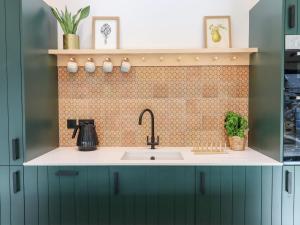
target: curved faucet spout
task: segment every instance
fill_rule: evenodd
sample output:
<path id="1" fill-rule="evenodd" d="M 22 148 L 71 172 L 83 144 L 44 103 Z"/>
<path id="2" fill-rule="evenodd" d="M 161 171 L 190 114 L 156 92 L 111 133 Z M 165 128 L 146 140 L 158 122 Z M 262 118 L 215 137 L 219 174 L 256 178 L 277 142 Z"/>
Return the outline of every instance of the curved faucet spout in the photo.
<path id="1" fill-rule="evenodd" d="M 144 114 L 147 112 L 150 114 L 151 118 L 151 133 L 150 141 L 149 143 L 149 138 L 147 135 L 147 145 L 150 145 L 151 147 L 151 149 L 155 149 L 155 146 L 158 145 L 159 145 L 159 137 L 157 137 L 157 142 L 155 139 L 155 121 L 154 114 L 151 109 L 146 109 L 142 111 L 139 117 L 139 125 L 142 125 L 142 122 Z"/>

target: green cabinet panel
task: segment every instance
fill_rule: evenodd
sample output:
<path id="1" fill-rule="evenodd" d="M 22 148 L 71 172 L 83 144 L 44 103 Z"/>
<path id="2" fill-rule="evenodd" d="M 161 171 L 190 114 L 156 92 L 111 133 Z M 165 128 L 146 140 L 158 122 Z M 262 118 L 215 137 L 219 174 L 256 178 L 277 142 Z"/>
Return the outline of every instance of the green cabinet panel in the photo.
<path id="1" fill-rule="evenodd" d="M 66 225 L 70 224 L 105 225 L 111 224 L 148 225 L 210 225 L 214 224 L 223 225 L 243 225 L 247 224 L 264 225 L 281 225 L 281 202 L 286 205 L 286 201 L 282 197 L 282 167 L 151 167 L 123 167 L 24 167 L 25 225 Z M 290 205 L 298 206 L 293 200 L 300 197 L 296 194 Z M 295 211 L 293 207 L 291 213 L 293 220 L 297 221 L 297 216 L 293 217 Z M 284 221 L 291 214 L 287 214 L 282 217 Z M 288 210 L 283 208 L 283 213 Z"/>
<path id="2" fill-rule="evenodd" d="M 196 170 L 196 179 L 195 177 L 196 183 L 196 198 L 195 196 L 196 202 L 195 207 L 196 224 L 199 225 L 206 225 L 210 224 L 210 188 L 209 190 L 210 167 L 197 167 Z"/>
<path id="3" fill-rule="evenodd" d="M 197 167 L 196 172 L 196 206 L 195 213 L 197 225 L 217 224 L 240 225 L 250 224 L 263 225 L 271 225 L 281 224 L 281 178 L 282 172 L 281 167 Z"/>
<path id="4" fill-rule="evenodd" d="M 195 167 L 147 167 L 146 176 L 146 194 L 147 224 L 152 225 L 166 225 L 170 224 L 179 225 L 190 225 L 194 224 L 195 194 Z"/>
<path id="5" fill-rule="evenodd" d="M 47 167 L 24 167 L 24 185 L 25 207 L 25 225 L 47 225 L 49 224 L 48 201 L 49 203 L 48 196 L 48 172 Z"/>
<path id="6" fill-rule="evenodd" d="M 11 218 L 11 222 L 10 225 L 24 225 L 24 192 L 23 167 L 21 166 L 11 166 L 9 167 L 10 171 L 10 191 L 11 207 L 10 214 Z"/>
<path id="7" fill-rule="evenodd" d="M 39 180 L 38 179 L 38 168 L 36 167 L 24 167 L 24 193 L 25 199 L 24 197 L 25 203 L 25 224 L 39 225 L 39 208 L 40 210 L 39 204 L 39 200 L 38 191 L 39 193 L 38 184 Z"/>
<path id="8" fill-rule="evenodd" d="M 20 25 L 22 11 L 21 10 L 21 0 L 6 0 L 6 43 L 8 51 L 7 52 L 7 63 L 8 85 L 8 96 L 9 128 L 9 140 L 11 156 L 10 159 L 10 165 L 22 165 L 23 161 L 23 124 L 22 91 L 22 82 L 21 47 L 21 23 Z"/>
<path id="9" fill-rule="evenodd" d="M 281 188 L 282 180 L 282 166 L 277 166 L 272 168 L 272 173 L 273 171 L 272 178 L 272 192 L 271 190 L 272 196 L 272 210 L 271 215 L 272 225 L 281 225 L 282 217 L 282 186 Z"/>
<path id="10" fill-rule="evenodd" d="M 245 187 L 246 183 L 245 182 L 245 178 L 246 168 L 244 167 L 233 167 L 233 179 L 232 177 L 233 184 L 232 182 L 233 188 L 233 197 L 232 199 L 233 203 L 232 207 L 233 215 L 233 225 L 243 225 L 245 221 Z"/>
<path id="11" fill-rule="evenodd" d="M 300 191 L 300 166 L 295 166 L 295 170 L 294 174 L 295 174 L 294 180 L 295 178 L 294 185 L 294 218 L 294 224 L 300 224 Z"/>
<path id="12" fill-rule="evenodd" d="M 246 167 L 246 180 L 245 201 L 245 225 L 251 225 L 255 224 L 257 225 L 261 224 L 261 214 L 262 196 L 262 192 L 261 187 L 262 189 L 261 167 Z"/>
<path id="13" fill-rule="evenodd" d="M 10 167 L 8 166 L 0 166 L 0 225 L 24 225 L 24 197 L 23 176 L 23 167 L 15 166 Z"/>
<path id="14" fill-rule="evenodd" d="M 298 26 L 299 22 L 298 13 L 298 0 L 285 0 L 285 34 L 292 35 L 294 35 L 298 33 Z"/>
<path id="15" fill-rule="evenodd" d="M 95 224 L 97 225 L 108 224 L 109 218 L 108 210 L 109 204 L 109 177 L 108 168 L 104 168 L 100 167 L 96 168 L 90 167 L 48 167 L 48 179 L 49 185 L 48 189 L 49 203 L 49 225 L 65 225 L 80 224 L 84 225 L 89 224 Z"/>
<path id="16" fill-rule="evenodd" d="M 284 69 L 283 65 L 284 49 L 284 0 L 261 0 L 250 10 L 250 29 L 249 46 L 258 48 L 259 52 L 251 55 L 251 60 L 249 80 L 249 146 L 274 159 L 280 161 L 282 160 L 283 130 L 283 124 L 282 120 L 283 116 L 283 79 Z"/>
<path id="17" fill-rule="evenodd" d="M 269 191 L 272 190 L 272 185 L 273 185 L 272 181 L 273 177 L 272 175 L 273 171 L 272 172 L 272 167 L 262 167 L 261 181 L 262 183 L 261 188 L 262 186 L 261 197 L 261 203 L 262 201 L 261 208 L 261 224 L 266 225 L 272 225 L 272 192 Z"/>
<path id="18" fill-rule="evenodd" d="M 7 166 L 0 166 L 0 224 L 3 225 L 9 225 L 10 223 L 10 194 L 9 171 L 9 167 Z"/>
<path id="19" fill-rule="evenodd" d="M 24 161 L 30 160 L 51 150 L 58 146 L 58 108 L 57 75 L 56 58 L 48 54 L 48 49 L 57 48 L 57 23 L 55 19 L 51 14 L 49 6 L 44 1 L 36 0 L 1 0 L 0 5 L 0 30 L 0 96 L 0 140 L 1 144 L 0 155 L 0 165 L 21 165 Z"/>
<path id="20" fill-rule="evenodd" d="M 6 43 L 5 30 L 6 26 L 5 7 L 5 2 L 4 0 L 0 0 L 0 141 L 1 145 L 0 150 L 0 165 L 9 165 L 9 157 L 8 134 L 8 113 L 7 92 L 7 82 L 6 59 Z"/>
<path id="21" fill-rule="evenodd" d="M 144 167 L 140 168 L 122 167 L 115 167 L 110 169 L 110 180 L 111 188 L 110 186 L 111 198 L 111 216 L 110 220 L 112 225 L 139 225 L 146 224 L 146 170 Z"/>
<path id="22" fill-rule="evenodd" d="M 283 175 L 282 192 L 283 190 L 282 197 L 282 224 L 287 225 L 294 225 L 294 191 L 295 171 L 295 167 L 293 166 L 285 166 L 283 170 Z"/>
<path id="23" fill-rule="evenodd" d="M 284 166 L 283 171 L 282 192 L 282 224 L 287 225 L 296 225 L 300 223 L 300 217 L 299 213 L 300 209 L 300 166 Z"/>
<path id="24" fill-rule="evenodd" d="M 110 191 L 109 168 L 103 167 L 89 167 L 88 170 L 88 198 L 89 200 L 88 205 L 89 225 L 105 225 L 110 224 L 109 220 L 110 206 L 109 208 L 110 202 Z"/>
<path id="25" fill-rule="evenodd" d="M 111 225 L 119 224 L 121 225 L 130 224 L 143 225 L 141 224 L 165 225 L 172 224 L 185 225 L 194 224 L 194 211 L 195 177 L 195 167 L 112 167 L 110 172 L 111 188 Z"/>
<path id="26" fill-rule="evenodd" d="M 22 51 L 22 75 L 23 119 L 24 126 L 23 128 L 25 145 L 25 156 L 24 160 L 28 161 L 52 150 L 58 146 L 58 74 L 56 63 L 56 57 L 48 54 L 48 49 L 57 49 L 57 22 L 50 11 L 50 7 L 44 1 L 38 0 L 22 0 Z"/>

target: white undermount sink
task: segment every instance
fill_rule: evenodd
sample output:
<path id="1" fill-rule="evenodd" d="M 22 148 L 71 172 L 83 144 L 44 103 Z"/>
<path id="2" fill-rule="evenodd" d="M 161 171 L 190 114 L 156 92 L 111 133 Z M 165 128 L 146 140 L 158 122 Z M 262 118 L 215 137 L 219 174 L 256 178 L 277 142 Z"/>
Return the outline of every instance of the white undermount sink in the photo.
<path id="1" fill-rule="evenodd" d="M 152 150 L 148 150 L 146 151 L 142 150 L 140 151 L 129 151 L 125 152 L 121 159 L 122 160 L 183 160 L 182 154 L 180 152 L 172 151 L 164 151 Z"/>

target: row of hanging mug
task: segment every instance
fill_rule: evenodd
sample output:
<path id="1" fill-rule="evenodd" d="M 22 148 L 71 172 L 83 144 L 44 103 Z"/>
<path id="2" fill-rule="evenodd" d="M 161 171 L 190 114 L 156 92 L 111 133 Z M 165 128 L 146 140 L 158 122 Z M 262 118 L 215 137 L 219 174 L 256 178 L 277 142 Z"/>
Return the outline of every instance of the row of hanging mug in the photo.
<path id="1" fill-rule="evenodd" d="M 67 65 L 67 71 L 70 73 L 77 73 L 78 71 L 78 64 L 75 59 L 76 58 L 70 58 L 70 59 Z M 94 61 L 93 58 L 88 58 L 86 63 L 85 64 L 84 68 L 87 73 L 94 73 L 96 70 L 96 66 Z M 112 73 L 113 69 L 113 64 L 110 58 L 106 58 L 103 63 L 102 68 L 103 72 L 106 73 Z M 131 68 L 131 65 L 128 58 L 123 58 L 122 63 L 121 61 L 120 69 L 121 73 L 129 73 Z"/>

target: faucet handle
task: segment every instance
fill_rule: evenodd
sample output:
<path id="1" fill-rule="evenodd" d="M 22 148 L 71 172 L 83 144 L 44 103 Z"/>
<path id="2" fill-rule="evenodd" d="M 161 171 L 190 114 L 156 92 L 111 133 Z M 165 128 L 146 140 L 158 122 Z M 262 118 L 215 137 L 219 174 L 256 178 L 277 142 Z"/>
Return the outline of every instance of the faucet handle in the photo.
<path id="1" fill-rule="evenodd" d="M 147 136 L 147 145 L 149 142 L 149 136 Z"/>
<path id="2" fill-rule="evenodd" d="M 159 145 L 160 141 L 160 137 L 158 135 L 157 137 L 157 145 Z"/>

